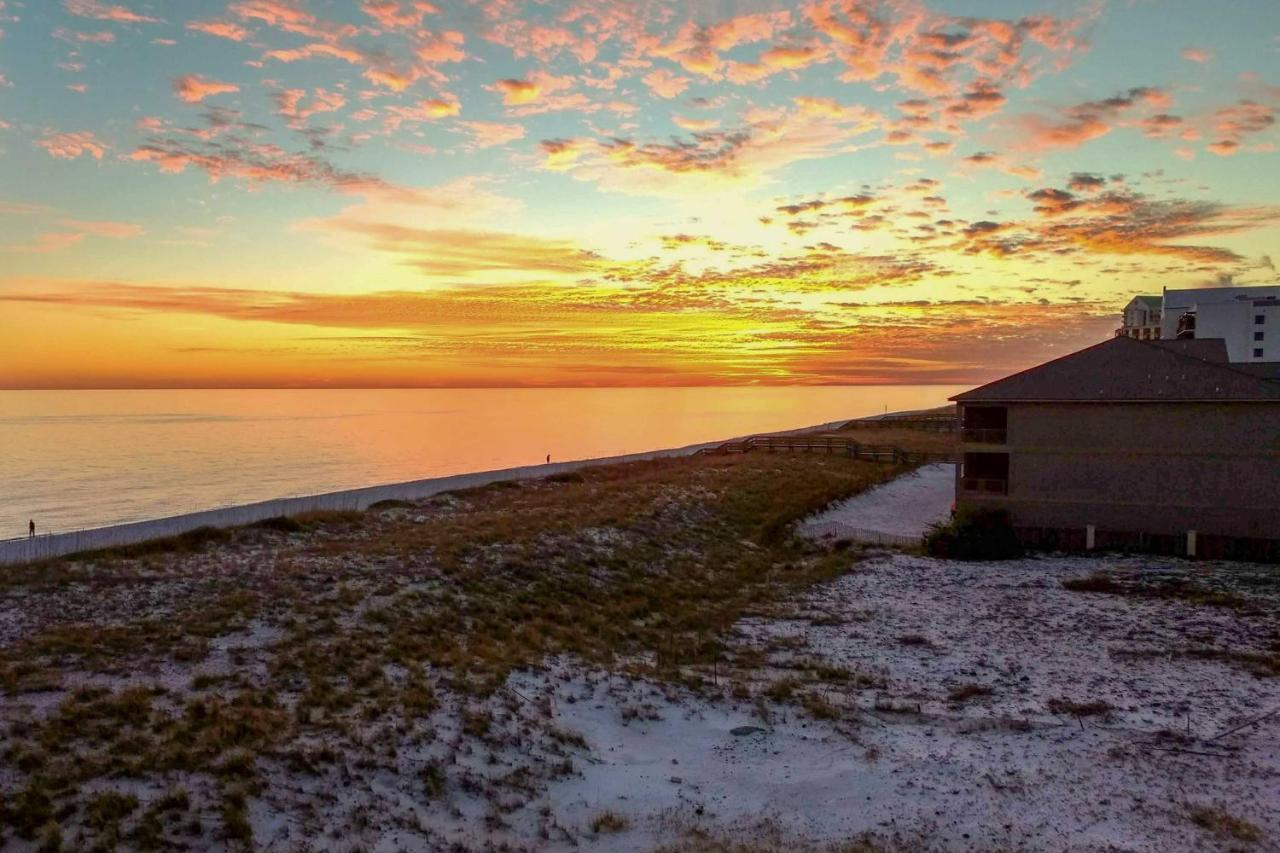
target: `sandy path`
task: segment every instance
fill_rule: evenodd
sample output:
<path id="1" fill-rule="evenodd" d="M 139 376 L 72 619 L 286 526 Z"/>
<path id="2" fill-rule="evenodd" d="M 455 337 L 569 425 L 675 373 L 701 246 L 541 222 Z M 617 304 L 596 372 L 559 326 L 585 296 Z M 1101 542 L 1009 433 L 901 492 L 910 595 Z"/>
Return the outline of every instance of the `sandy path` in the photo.
<path id="1" fill-rule="evenodd" d="M 817 536 L 851 534 L 855 532 L 867 532 L 917 540 L 931 524 L 947 518 L 954 498 L 954 465 L 950 463 L 937 463 L 924 466 L 883 485 L 853 497 L 806 521 L 801 527 L 803 533 Z"/>

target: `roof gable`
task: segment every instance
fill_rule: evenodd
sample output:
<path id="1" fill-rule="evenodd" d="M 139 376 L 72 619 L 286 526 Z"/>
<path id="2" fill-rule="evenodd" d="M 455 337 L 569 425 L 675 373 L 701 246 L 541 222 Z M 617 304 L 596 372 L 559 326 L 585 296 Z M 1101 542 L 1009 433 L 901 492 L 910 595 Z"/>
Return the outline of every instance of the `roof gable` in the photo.
<path id="1" fill-rule="evenodd" d="M 960 403 L 1038 401 L 1088 402 L 1280 400 L 1280 384 L 1186 353 L 1193 348 L 1164 346 L 1119 335 L 1101 343 L 1001 379 L 950 398 Z M 1202 347 L 1206 355 L 1211 347 Z"/>

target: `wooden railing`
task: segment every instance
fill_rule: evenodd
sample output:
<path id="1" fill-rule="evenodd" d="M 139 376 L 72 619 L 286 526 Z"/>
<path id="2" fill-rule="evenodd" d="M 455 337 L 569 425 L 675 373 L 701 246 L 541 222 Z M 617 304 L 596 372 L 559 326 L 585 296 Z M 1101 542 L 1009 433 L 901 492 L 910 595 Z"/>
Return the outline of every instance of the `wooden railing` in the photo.
<path id="1" fill-rule="evenodd" d="M 1008 479 L 981 478 L 975 477 L 961 477 L 961 491 L 1003 495 L 1008 493 Z"/>
<path id="2" fill-rule="evenodd" d="M 980 428 L 964 427 L 960 436 L 964 442 L 990 444 L 1004 444 L 1007 440 L 1007 428 Z"/>
<path id="3" fill-rule="evenodd" d="M 927 431 L 952 432 L 958 429 L 958 420 L 952 413 L 942 415 L 921 415 L 880 417 L 852 420 L 842 425 L 840 429 L 911 429 Z"/>
<path id="4" fill-rule="evenodd" d="M 700 450 L 698 455 L 723 455 L 756 451 L 775 452 L 803 452 L 842 455 L 857 459 L 894 464 L 924 464 L 930 462 L 955 462 L 955 455 L 951 453 L 909 451 L 894 445 L 867 444 L 839 437 L 798 435 L 800 436 L 757 436 Z"/>

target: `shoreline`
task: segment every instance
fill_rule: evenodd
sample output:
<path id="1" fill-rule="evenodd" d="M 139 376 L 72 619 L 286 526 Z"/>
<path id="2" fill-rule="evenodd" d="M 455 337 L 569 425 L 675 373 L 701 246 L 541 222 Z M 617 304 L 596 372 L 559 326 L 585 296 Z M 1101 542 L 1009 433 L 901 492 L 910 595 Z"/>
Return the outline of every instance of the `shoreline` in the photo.
<path id="1" fill-rule="evenodd" d="M 18 539 L 0 540 L 0 566 L 25 564 L 81 552 L 128 545 L 180 535 L 204 527 L 227 528 L 250 524 L 272 518 L 317 511 L 361 511 L 383 500 L 416 500 L 455 490 L 478 487 L 497 482 L 539 478 L 599 465 L 621 464 L 665 457 L 690 456 L 702 449 L 752 437 L 747 435 L 676 447 L 641 451 L 635 453 L 465 473 L 218 507 L 170 516 Z M 773 435 L 794 435 L 833 429 L 858 418 L 854 418 L 769 433 Z"/>

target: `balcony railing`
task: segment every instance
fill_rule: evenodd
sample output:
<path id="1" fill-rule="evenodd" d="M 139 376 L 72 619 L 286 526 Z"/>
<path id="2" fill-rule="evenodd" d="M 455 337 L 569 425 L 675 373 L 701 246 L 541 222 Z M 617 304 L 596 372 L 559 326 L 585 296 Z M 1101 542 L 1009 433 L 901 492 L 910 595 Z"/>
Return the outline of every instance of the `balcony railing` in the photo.
<path id="1" fill-rule="evenodd" d="M 967 492 L 973 492 L 989 494 L 1008 494 L 1008 479 L 979 478 L 975 477 L 963 477 L 961 481 L 962 489 Z"/>
<path id="2" fill-rule="evenodd" d="M 977 428 L 965 427 L 962 431 L 962 438 L 964 442 L 988 444 L 1005 444 L 1007 439 L 1007 428 Z"/>

